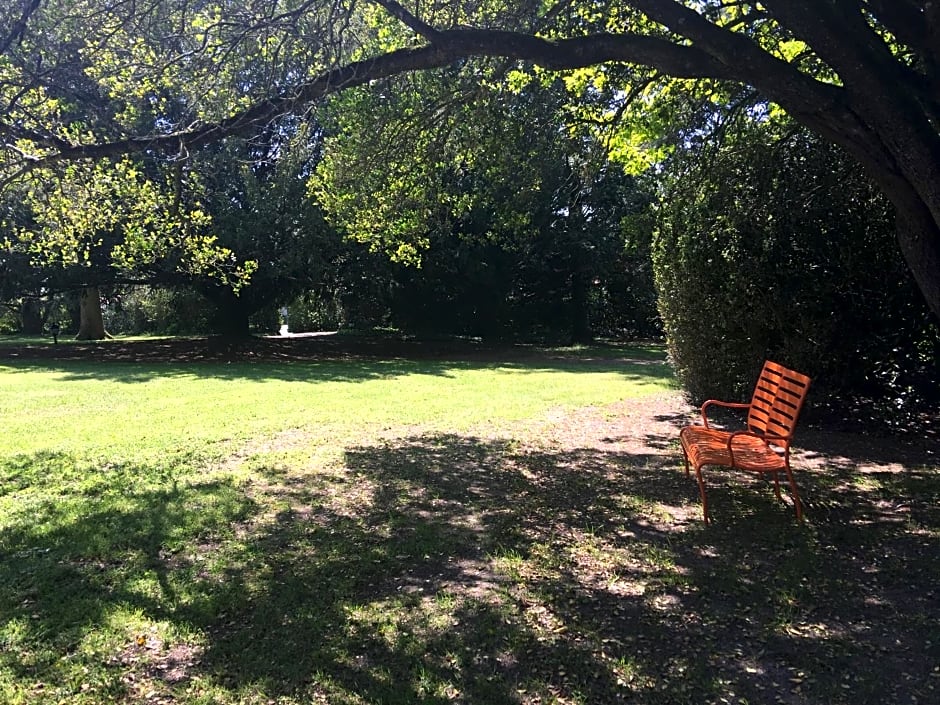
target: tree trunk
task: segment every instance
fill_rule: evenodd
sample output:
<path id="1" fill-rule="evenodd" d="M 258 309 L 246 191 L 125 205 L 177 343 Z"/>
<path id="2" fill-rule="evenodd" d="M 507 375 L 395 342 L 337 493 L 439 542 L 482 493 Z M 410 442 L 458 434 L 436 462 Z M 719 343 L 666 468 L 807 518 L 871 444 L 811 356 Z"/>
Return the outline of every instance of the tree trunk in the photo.
<path id="1" fill-rule="evenodd" d="M 66 300 L 66 306 L 69 319 L 68 324 L 65 328 L 69 331 L 78 331 L 80 327 L 81 317 L 81 291 L 71 293 Z"/>
<path id="2" fill-rule="evenodd" d="M 216 306 L 214 318 L 214 328 L 216 333 L 226 338 L 233 339 L 244 339 L 250 337 L 250 316 L 248 308 L 240 298 L 228 290 L 217 290 L 208 295 L 210 299 Z"/>
<path id="3" fill-rule="evenodd" d="M 83 287 L 80 297 L 80 324 L 76 340 L 100 340 L 107 337 L 103 321 L 100 303 L 100 294 L 97 286 Z"/>
<path id="4" fill-rule="evenodd" d="M 250 337 L 250 327 L 248 314 L 242 310 L 228 310 L 218 319 L 217 326 L 217 332 L 227 338 L 238 339 L 242 339 Z"/>
<path id="5" fill-rule="evenodd" d="M 883 130 L 880 135 L 870 135 L 868 142 L 859 145 L 857 139 L 848 140 L 833 132 L 818 129 L 818 124 L 810 120 L 803 123 L 844 147 L 867 170 L 869 175 L 893 204 L 896 211 L 896 233 L 901 253 L 936 320 L 940 321 L 940 140 L 928 140 L 903 148 L 908 143 L 888 130 Z M 885 144 L 903 145 L 892 150 L 886 149 Z"/>
<path id="6" fill-rule="evenodd" d="M 571 277 L 570 301 L 571 313 L 571 339 L 574 344 L 587 344 L 593 342 L 590 320 L 589 289 L 589 279 L 588 274 L 580 263 L 580 257 L 575 257 L 576 268 Z"/>
<path id="7" fill-rule="evenodd" d="M 940 321 L 940 224 L 933 218 L 924 202 L 918 202 L 907 208 L 897 207 L 897 237 L 903 257 L 927 303 L 938 321 Z M 888 197 L 897 205 L 900 199 L 892 198 L 892 194 L 885 188 Z"/>
<path id="8" fill-rule="evenodd" d="M 39 299 L 30 297 L 23 299 L 20 307 L 21 323 L 21 329 L 23 334 L 28 335 L 41 335 L 43 326 Z"/>

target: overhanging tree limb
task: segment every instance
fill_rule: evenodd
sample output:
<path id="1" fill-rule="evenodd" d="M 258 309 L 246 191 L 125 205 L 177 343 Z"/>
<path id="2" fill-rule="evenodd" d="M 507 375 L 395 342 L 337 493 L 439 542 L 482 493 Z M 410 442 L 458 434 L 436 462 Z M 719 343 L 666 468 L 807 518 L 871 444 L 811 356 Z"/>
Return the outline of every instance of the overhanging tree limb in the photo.
<path id="1" fill-rule="evenodd" d="M 29 139 L 49 150 L 47 154 L 35 156 L 30 165 L 35 167 L 60 161 L 87 158 L 104 158 L 151 150 L 178 150 L 181 143 L 192 148 L 203 146 L 229 135 L 242 135 L 256 130 L 281 115 L 340 91 L 399 74 L 447 66 L 457 60 L 472 56 L 502 57 L 528 61 L 556 70 L 589 66 L 609 61 L 649 63 L 672 75 L 688 78 L 718 77 L 732 79 L 733 75 L 724 67 L 696 48 L 676 45 L 666 40 L 640 35 L 599 35 L 557 40 L 548 40 L 525 34 L 495 30 L 458 29 L 441 31 L 435 44 L 412 49 L 402 49 L 325 72 L 314 79 L 285 94 L 268 98 L 219 122 L 170 133 L 127 138 L 108 142 L 65 145 L 61 140 L 34 133 L 20 132 L 19 137 Z"/>

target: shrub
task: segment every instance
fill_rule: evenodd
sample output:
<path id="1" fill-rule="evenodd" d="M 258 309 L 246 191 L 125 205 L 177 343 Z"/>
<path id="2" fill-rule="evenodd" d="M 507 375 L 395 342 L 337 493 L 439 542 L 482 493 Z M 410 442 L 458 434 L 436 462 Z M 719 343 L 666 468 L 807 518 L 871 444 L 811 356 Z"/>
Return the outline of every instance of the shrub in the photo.
<path id="1" fill-rule="evenodd" d="M 765 357 L 802 370 L 814 377 L 813 401 L 816 409 L 846 410 L 866 408 L 898 422 L 935 402 L 940 335 L 897 249 L 891 207 L 840 150 L 799 129 L 784 135 L 766 125 L 752 124 L 707 157 L 702 151 L 682 156 L 674 166 L 677 173 L 661 209 L 653 251 L 659 305 L 671 356 L 682 384 L 694 402 L 710 397 L 743 398 L 748 394 Z"/>

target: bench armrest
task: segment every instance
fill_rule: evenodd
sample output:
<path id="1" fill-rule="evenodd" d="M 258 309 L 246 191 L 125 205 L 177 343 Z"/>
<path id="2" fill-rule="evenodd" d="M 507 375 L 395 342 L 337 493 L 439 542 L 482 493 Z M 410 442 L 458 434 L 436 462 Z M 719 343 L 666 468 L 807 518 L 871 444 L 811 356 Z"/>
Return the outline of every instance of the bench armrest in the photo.
<path id="1" fill-rule="evenodd" d="M 727 408 L 744 409 L 748 409 L 751 405 L 748 403 L 735 403 L 716 400 L 706 400 L 702 405 L 700 411 L 703 422 L 707 429 L 709 426 L 707 415 L 707 408 L 710 406 L 719 406 Z"/>
<path id="2" fill-rule="evenodd" d="M 767 439 L 763 435 L 747 430 L 743 430 L 730 433 L 727 439 L 727 449 L 731 462 L 731 467 L 737 467 L 734 457 L 733 442 L 736 437 L 743 436 L 748 436 L 758 438 L 766 443 L 767 443 Z"/>
<path id="3" fill-rule="evenodd" d="M 789 457 L 789 446 L 791 437 L 785 437 L 758 433 L 748 430 L 741 430 L 733 432 L 728 435 L 726 446 L 731 462 L 731 467 L 736 467 L 734 457 L 733 442 L 736 437 L 743 436 L 748 436 L 759 439 L 769 448 L 771 444 L 777 446 L 784 452 L 784 457 Z"/>

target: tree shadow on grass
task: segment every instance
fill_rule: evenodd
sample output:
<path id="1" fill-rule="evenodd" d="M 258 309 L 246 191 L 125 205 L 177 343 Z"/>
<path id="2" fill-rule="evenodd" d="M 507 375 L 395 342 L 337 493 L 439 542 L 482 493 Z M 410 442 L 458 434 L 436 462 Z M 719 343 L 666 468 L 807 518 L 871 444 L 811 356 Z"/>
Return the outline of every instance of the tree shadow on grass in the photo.
<path id="1" fill-rule="evenodd" d="M 576 459 L 535 453 L 514 454 L 512 444 L 453 436 L 433 436 L 377 447 L 351 449 L 347 455 L 345 482 L 354 498 L 336 497 L 315 507 L 310 501 L 323 501 L 297 486 L 290 513 L 285 511 L 269 534 L 259 538 L 273 562 L 271 583 L 260 602 L 245 605 L 229 627 L 216 633 L 205 656 L 207 667 L 226 673 L 232 689 L 260 683 L 266 693 L 291 694 L 313 678 L 334 700 L 354 693 L 368 702 L 445 702 L 460 694 L 467 702 L 512 702 L 579 689 L 589 693 L 616 694 L 618 677 L 603 661 L 601 641 L 570 638 L 562 628 L 568 608 L 554 604 L 513 575 L 512 562 L 529 563 L 533 553 L 551 550 L 572 531 L 608 532 L 606 525 L 624 527 L 623 508 L 611 494 L 616 480 L 592 468 L 577 482 L 573 477 L 562 495 L 550 470 L 570 474 L 563 464 Z"/>
<path id="2" fill-rule="evenodd" d="M 265 382 L 270 381 L 312 383 L 323 382 L 364 382 L 420 375 L 449 378 L 463 371 L 484 370 L 509 370 L 517 374 L 553 372 L 598 374 L 614 374 L 638 385 L 666 387 L 672 384 L 672 373 L 666 364 L 651 363 L 535 360 L 523 362 L 514 361 L 494 362 L 455 360 L 451 361 L 390 359 L 386 360 L 336 360 L 285 362 L 266 361 L 222 363 L 124 362 L 98 361 L 15 361 L 2 364 L 9 369 L 30 372 L 55 372 L 62 382 L 94 380 L 104 380 L 126 384 L 136 384 L 171 378 L 191 378 Z"/>
<path id="3" fill-rule="evenodd" d="M 357 382 L 418 374 L 448 376 L 459 370 L 505 368 L 520 372 L 562 371 L 619 374 L 638 383 L 666 385 L 674 378 L 661 350 L 647 347 L 612 346 L 606 355 L 591 355 L 589 351 L 566 354 L 524 346 L 484 346 L 463 341 L 438 342 L 406 341 L 364 338 L 254 339 L 240 342 L 231 350 L 219 349 L 213 339 L 175 339 L 52 346 L 0 346 L 0 361 L 12 370 L 61 372 L 63 380 L 105 379 L 125 383 L 142 383 L 158 378 L 181 376 L 234 380 L 323 381 Z"/>
<path id="4" fill-rule="evenodd" d="M 54 702 L 81 696 L 90 702 L 127 696 L 125 649 L 133 649 L 135 634 L 109 631 L 109 623 L 133 615 L 174 623 L 178 605 L 190 599 L 189 586 L 200 568 L 166 559 L 184 546 L 190 551 L 224 540 L 235 523 L 246 520 L 257 507 L 231 479 L 192 479 L 178 482 L 162 468 L 134 465 L 93 466 L 65 452 L 6 457 L 0 464 L 0 644 L 0 672 L 10 673 L 27 691 L 30 702 Z"/>
<path id="5" fill-rule="evenodd" d="M 708 528 L 698 520 L 697 491 L 674 453 L 632 453 L 586 447 L 561 451 L 465 436 L 429 434 L 347 449 L 344 465 L 333 472 L 308 475 L 271 467 L 248 501 L 225 483 L 139 494 L 132 507 L 61 520 L 56 531 L 41 531 L 25 520 L 0 535 L 3 548 L 14 547 L 18 563 L 3 566 L 5 616 L 35 612 L 36 639 L 76 621 L 87 631 L 124 603 L 203 635 L 200 654 L 183 680 L 171 682 L 151 674 L 150 687 L 185 701 L 188 683 L 210 684 L 219 699 L 396 703 L 590 702 L 697 703 L 717 702 L 858 703 L 928 701 L 937 684 L 932 672 L 940 655 L 934 631 L 940 569 L 940 518 L 927 506 L 940 495 L 939 473 L 927 469 L 871 482 L 813 483 L 806 493 L 816 500 L 809 523 L 798 523 L 767 487 L 715 472 L 714 493 L 720 520 Z M 57 600 L 25 594 L 34 572 L 64 563 L 73 592 L 97 590 L 99 603 L 76 614 Z M 142 594 L 132 576 L 107 563 L 137 550 L 168 588 Z M 881 506 L 885 496 L 909 494 L 910 515 L 900 517 Z M 95 549 L 87 517 L 111 531 L 108 548 Z M 98 579 L 77 558 L 106 563 Z M 206 519 L 198 507 L 225 507 Z"/>
<path id="6" fill-rule="evenodd" d="M 359 489 L 361 500 L 352 507 L 339 500 L 312 508 L 303 493 L 267 540 L 277 542 L 277 587 L 262 591 L 263 599 L 212 640 L 206 663 L 229 675 L 231 687 L 261 682 L 266 693 L 295 694 L 310 680 L 335 700 L 355 694 L 368 702 L 441 702 L 460 692 L 465 702 L 531 702 L 552 698 L 588 702 L 720 702 L 729 698 L 758 702 L 895 702 L 928 695 L 937 651 L 928 614 L 936 614 L 937 522 L 922 530 L 880 519 L 856 525 L 858 513 L 850 508 L 802 525 L 763 488 L 717 483 L 733 514 L 713 527 L 669 517 L 669 505 L 695 503 L 697 492 L 669 456 L 597 452 L 590 448 L 558 453 L 467 437 L 433 435 L 348 450 L 345 482 Z M 876 505 L 879 497 L 862 489 L 852 500 L 855 509 Z M 824 502 L 834 501 L 842 488 L 818 487 Z M 921 478 L 936 493 L 940 480 L 935 473 Z"/>

